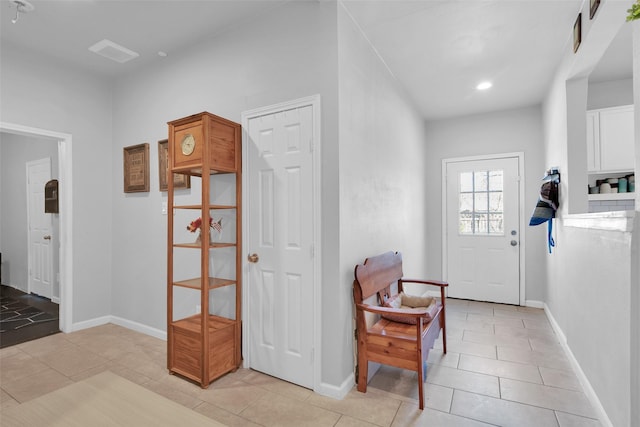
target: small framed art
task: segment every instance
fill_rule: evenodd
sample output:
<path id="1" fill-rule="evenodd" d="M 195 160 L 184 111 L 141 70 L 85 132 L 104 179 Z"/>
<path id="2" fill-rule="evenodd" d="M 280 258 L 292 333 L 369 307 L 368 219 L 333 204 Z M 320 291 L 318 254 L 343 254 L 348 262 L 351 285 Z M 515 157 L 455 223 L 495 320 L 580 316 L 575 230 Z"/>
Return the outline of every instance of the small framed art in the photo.
<path id="1" fill-rule="evenodd" d="M 143 192 L 149 192 L 149 143 L 145 143 L 123 148 L 124 174 L 124 193 Z"/>
<path id="2" fill-rule="evenodd" d="M 168 177 L 169 173 L 168 170 L 169 166 L 168 157 L 168 140 L 166 139 L 158 141 L 159 178 L 159 188 L 161 192 L 168 191 Z M 190 188 L 190 175 L 177 174 L 173 174 L 174 180 L 174 189 L 186 189 Z"/>
<path id="3" fill-rule="evenodd" d="M 594 19 L 593 18 L 599 6 L 601 0 L 590 0 L 590 19 Z"/>
<path id="4" fill-rule="evenodd" d="M 582 14 L 580 13 L 577 18 L 574 24 L 573 29 L 573 47 L 574 53 L 576 53 L 580 45 L 581 41 L 581 18 Z"/>

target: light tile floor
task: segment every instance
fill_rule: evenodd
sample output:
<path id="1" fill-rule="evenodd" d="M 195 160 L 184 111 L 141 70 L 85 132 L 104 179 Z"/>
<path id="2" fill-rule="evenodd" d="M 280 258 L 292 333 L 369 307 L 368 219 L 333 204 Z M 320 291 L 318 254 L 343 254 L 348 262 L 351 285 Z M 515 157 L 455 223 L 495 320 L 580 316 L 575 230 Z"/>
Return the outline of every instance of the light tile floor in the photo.
<path id="1" fill-rule="evenodd" d="M 166 342 L 111 324 L 67 334 L 59 334 L 0 350 L 0 409 L 17 405 L 105 370 L 109 370 L 200 413 L 231 426 L 513 426 L 594 427 L 600 424 L 542 310 L 504 305 L 450 299 L 447 306 L 448 354 L 443 356 L 441 339 L 429 356 L 425 410 L 420 412 L 417 403 L 417 373 L 383 366 L 371 380 L 366 395 L 353 389 L 343 400 L 335 400 L 252 370 L 241 369 L 216 381 L 207 390 L 166 373 Z"/>

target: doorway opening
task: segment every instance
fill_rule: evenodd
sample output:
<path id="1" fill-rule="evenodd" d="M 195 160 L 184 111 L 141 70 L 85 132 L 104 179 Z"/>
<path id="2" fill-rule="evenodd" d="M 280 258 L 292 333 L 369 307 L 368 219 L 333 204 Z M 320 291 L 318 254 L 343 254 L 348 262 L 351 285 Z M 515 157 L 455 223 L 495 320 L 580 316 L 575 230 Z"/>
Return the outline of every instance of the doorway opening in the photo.
<path id="1" fill-rule="evenodd" d="M 31 127 L 12 123 L 0 122 L 0 132 L 49 140 L 53 143 L 57 143 L 58 155 L 59 184 L 60 188 L 59 201 L 60 210 L 59 217 L 59 282 L 60 286 L 59 305 L 59 329 L 64 332 L 72 332 L 73 272 L 72 224 L 73 220 L 72 185 L 72 135 L 49 130 Z"/>

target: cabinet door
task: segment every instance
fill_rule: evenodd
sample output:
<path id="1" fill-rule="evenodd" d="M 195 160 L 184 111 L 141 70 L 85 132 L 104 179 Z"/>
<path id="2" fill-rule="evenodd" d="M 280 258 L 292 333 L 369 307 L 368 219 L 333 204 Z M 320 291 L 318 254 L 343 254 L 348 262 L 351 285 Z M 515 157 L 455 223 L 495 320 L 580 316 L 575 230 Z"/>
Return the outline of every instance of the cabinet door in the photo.
<path id="1" fill-rule="evenodd" d="M 601 170 L 600 163 L 600 143 L 598 123 L 598 113 L 593 111 L 589 111 L 586 116 L 587 120 L 587 133 L 586 137 L 587 141 L 587 169 L 589 172 Z"/>
<path id="2" fill-rule="evenodd" d="M 634 169 L 634 138 L 633 107 L 608 109 L 600 111 L 599 116 L 600 142 L 600 169 L 605 171 L 616 170 L 623 170 L 628 171 Z"/>

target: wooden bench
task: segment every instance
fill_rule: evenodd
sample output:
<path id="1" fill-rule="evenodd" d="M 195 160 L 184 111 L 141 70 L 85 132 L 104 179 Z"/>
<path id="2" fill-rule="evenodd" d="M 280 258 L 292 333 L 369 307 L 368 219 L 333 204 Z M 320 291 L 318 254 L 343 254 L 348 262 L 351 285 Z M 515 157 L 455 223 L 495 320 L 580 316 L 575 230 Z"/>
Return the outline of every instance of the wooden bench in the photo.
<path id="1" fill-rule="evenodd" d="M 402 277 L 402 258 L 400 253 L 389 252 L 366 259 L 364 263 L 355 267 L 355 278 L 353 290 L 356 313 L 358 362 L 357 373 L 357 390 L 366 393 L 369 361 L 411 370 L 418 372 L 419 406 L 422 410 L 424 405 L 423 382 L 423 365 L 441 330 L 443 339 L 443 349 L 446 354 L 445 301 L 445 288 L 449 285 L 443 281 L 406 279 Z M 403 283 L 414 283 L 437 286 L 440 290 L 440 299 L 431 321 L 424 320 L 428 310 L 410 310 L 383 307 L 383 303 L 389 298 L 403 291 Z M 415 325 L 393 321 L 378 316 L 387 313 L 415 319 Z M 364 303 L 374 295 L 377 295 L 377 305 Z"/>

